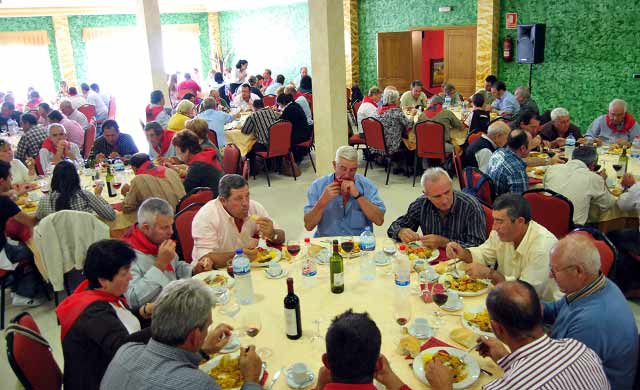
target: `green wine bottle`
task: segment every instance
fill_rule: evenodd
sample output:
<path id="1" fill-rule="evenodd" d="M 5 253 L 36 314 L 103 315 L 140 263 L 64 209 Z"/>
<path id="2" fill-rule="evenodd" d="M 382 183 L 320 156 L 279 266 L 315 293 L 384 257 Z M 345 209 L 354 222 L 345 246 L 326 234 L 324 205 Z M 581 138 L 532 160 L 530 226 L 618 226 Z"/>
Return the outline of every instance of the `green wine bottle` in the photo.
<path id="1" fill-rule="evenodd" d="M 344 292 L 344 268 L 343 259 L 339 252 L 339 247 L 338 240 L 333 240 L 333 253 L 330 259 L 330 272 L 331 292 L 335 294 L 339 294 Z"/>
<path id="2" fill-rule="evenodd" d="M 618 164 L 621 166 L 621 169 L 618 176 L 621 177 L 625 174 L 627 173 L 628 163 L 627 148 L 623 146 L 621 155 L 620 155 Z"/>

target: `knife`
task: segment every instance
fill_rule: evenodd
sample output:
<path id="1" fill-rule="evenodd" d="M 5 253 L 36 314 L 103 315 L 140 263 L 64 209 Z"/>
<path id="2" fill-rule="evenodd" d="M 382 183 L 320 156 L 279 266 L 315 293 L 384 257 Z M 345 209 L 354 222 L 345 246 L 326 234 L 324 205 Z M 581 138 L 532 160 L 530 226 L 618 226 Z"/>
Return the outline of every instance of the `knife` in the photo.
<path id="1" fill-rule="evenodd" d="M 269 385 L 265 390 L 271 390 L 276 381 L 278 380 L 284 368 L 284 367 L 281 368 L 275 372 L 271 381 Z"/>

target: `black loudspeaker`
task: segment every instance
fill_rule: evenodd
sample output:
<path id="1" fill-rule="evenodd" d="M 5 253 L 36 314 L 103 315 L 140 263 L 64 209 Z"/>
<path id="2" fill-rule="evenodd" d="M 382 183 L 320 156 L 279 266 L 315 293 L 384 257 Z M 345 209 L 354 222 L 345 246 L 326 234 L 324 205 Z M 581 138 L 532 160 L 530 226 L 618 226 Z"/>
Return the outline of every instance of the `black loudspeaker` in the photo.
<path id="1" fill-rule="evenodd" d="M 516 62 L 522 64 L 535 64 L 542 63 L 544 60 L 545 35 L 546 25 L 544 24 L 532 24 L 528 25 L 517 25 L 517 49 Z"/>

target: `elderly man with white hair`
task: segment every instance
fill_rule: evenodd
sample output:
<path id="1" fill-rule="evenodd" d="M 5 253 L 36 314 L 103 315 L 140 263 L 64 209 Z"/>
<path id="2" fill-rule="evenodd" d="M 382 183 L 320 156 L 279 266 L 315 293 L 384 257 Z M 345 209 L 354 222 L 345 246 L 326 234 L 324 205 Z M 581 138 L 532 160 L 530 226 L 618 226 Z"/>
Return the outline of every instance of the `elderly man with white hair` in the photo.
<path id="1" fill-rule="evenodd" d="M 73 161 L 81 163 L 82 161 L 82 155 L 77 144 L 70 142 L 66 140 L 66 130 L 62 124 L 54 123 L 48 126 L 49 137 L 45 139 L 39 152 L 39 156 L 42 169 L 46 171 L 50 164 L 56 164 L 65 159 L 69 159 Z"/>
<path id="2" fill-rule="evenodd" d="M 583 137 L 579 128 L 570 122 L 570 116 L 568 110 L 562 107 L 559 107 L 552 110 L 550 115 L 552 119 L 540 128 L 539 132 L 543 140 L 549 142 L 551 147 L 555 148 L 564 146 L 566 138 L 571 135 L 577 140 L 582 139 Z M 580 143 L 586 140 L 581 140 Z"/>
<path id="3" fill-rule="evenodd" d="M 65 99 L 60 102 L 59 110 L 70 120 L 75 121 L 81 125 L 84 130 L 85 130 L 89 127 L 89 123 L 85 115 L 74 108 L 71 101 L 67 99 Z"/>
<path id="4" fill-rule="evenodd" d="M 616 285 L 600 272 L 601 260 L 598 250 L 588 238 L 581 236 L 569 235 L 551 247 L 549 273 L 565 296 L 554 302 L 542 302 L 544 322 L 551 326 L 550 337 L 554 339 L 564 339 L 568 338 L 578 340 L 596 352 L 601 359 L 605 373 L 613 389 L 629 390 L 633 388 L 638 352 L 638 332 L 634 317 L 624 296 Z"/>
<path id="5" fill-rule="evenodd" d="M 528 87 L 520 86 L 515 89 L 514 94 L 515 98 L 518 103 L 520 108 L 518 113 L 514 114 L 512 118 L 512 121 L 517 123 L 521 112 L 527 111 L 534 112 L 539 114 L 539 109 L 537 104 L 531 97 Z"/>
<path id="6" fill-rule="evenodd" d="M 486 172 L 490 158 L 497 149 L 505 146 L 507 142 L 508 136 L 511 129 L 504 121 L 497 121 L 489 126 L 487 134 L 484 134 L 478 139 L 467 147 L 462 157 L 462 163 L 465 167 L 469 166 L 478 168 L 481 172 Z"/>
<path id="7" fill-rule="evenodd" d="M 621 99 L 614 99 L 609 105 L 608 113 L 600 116 L 594 120 L 587 131 L 587 135 L 599 139 L 608 144 L 613 143 L 617 143 L 625 145 L 630 145 L 634 138 L 640 136 L 640 126 L 632 115 L 627 112 L 627 103 Z"/>
<path id="8" fill-rule="evenodd" d="M 374 183 L 364 176 L 357 174 L 358 158 L 357 151 L 349 146 L 342 146 L 337 149 L 335 159 L 333 163 L 334 173 L 329 174 L 314 181 L 309 188 L 307 195 L 308 200 L 304 210 L 304 216 L 305 228 L 310 231 L 317 227 L 314 237 L 346 235 L 360 235 L 366 227 L 372 228 L 372 222 L 379 226 L 383 224 L 386 208 Z"/>
<path id="9" fill-rule="evenodd" d="M 389 237 L 406 243 L 419 240 L 431 248 L 443 248 L 451 241 L 459 242 L 464 247 L 478 246 L 486 240 L 486 221 L 484 212 L 480 204 L 475 197 L 453 189 L 451 178 L 444 169 L 438 167 L 426 169 L 420 181 L 423 188 L 423 195 L 410 204 L 406 214 L 398 218 L 390 226 L 387 232 Z M 422 230 L 422 235 L 417 233 L 418 228 Z"/>

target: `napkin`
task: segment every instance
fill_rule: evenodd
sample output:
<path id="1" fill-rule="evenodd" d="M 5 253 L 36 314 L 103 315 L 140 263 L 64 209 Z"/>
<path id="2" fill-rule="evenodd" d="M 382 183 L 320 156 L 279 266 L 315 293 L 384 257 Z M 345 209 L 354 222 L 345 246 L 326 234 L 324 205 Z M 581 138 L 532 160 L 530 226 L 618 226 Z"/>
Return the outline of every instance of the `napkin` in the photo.
<path id="1" fill-rule="evenodd" d="M 542 179 L 532 178 L 534 177 L 529 177 L 528 181 L 529 183 L 529 185 L 535 185 L 543 183 L 543 181 Z"/>
<path id="2" fill-rule="evenodd" d="M 430 348 L 439 347 L 447 347 L 456 348 L 449 344 L 435 337 L 431 337 L 421 346 L 420 350 L 423 351 Z"/>
<path id="3" fill-rule="evenodd" d="M 438 248 L 439 250 L 439 256 L 435 259 L 433 260 L 428 264 L 433 265 L 440 263 L 440 262 L 448 260 L 446 253 L 446 248 Z"/>
<path id="4" fill-rule="evenodd" d="M 118 211 L 122 211 L 123 207 L 123 203 L 121 202 L 119 203 L 111 204 L 111 206 L 114 210 Z"/>

